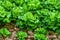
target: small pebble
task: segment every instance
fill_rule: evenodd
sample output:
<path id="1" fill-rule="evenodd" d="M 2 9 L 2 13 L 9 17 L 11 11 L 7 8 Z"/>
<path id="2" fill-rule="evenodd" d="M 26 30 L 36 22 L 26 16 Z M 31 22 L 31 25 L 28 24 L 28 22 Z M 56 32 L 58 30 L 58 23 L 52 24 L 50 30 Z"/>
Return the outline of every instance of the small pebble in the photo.
<path id="1" fill-rule="evenodd" d="M 55 39 L 56 37 L 56 35 L 51 35 L 47 37 L 50 39 Z"/>
<path id="2" fill-rule="evenodd" d="M 57 37 L 56 39 L 52 39 L 54 40 L 58 40 Z"/>
<path id="3" fill-rule="evenodd" d="M 30 39 L 25 39 L 28 40 L 32 40 Z"/>
<path id="4" fill-rule="evenodd" d="M 15 31 L 19 31 L 20 29 L 15 27 L 14 29 Z"/>
<path id="5" fill-rule="evenodd" d="M 7 40 L 11 40 L 13 39 L 7 38 L 4 39 Z"/>
<path id="6" fill-rule="evenodd" d="M 13 32 L 15 30 L 13 29 L 9 29 L 10 32 Z"/>
<path id="7" fill-rule="evenodd" d="M 28 35 L 32 36 L 33 34 L 33 32 L 32 31 L 28 31 Z"/>
<path id="8" fill-rule="evenodd" d="M 60 40 L 60 36 L 59 34 L 58 39 Z"/>
<path id="9" fill-rule="evenodd" d="M 28 36 L 29 39 L 32 37 Z"/>

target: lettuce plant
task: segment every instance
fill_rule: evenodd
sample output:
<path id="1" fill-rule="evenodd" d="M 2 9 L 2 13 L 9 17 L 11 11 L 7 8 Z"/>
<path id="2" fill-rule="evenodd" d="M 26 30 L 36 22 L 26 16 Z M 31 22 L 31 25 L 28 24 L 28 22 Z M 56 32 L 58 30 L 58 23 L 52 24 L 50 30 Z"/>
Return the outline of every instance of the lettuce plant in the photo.
<path id="1" fill-rule="evenodd" d="M 11 34 L 6 28 L 2 28 L 1 30 L 0 28 L 0 36 L 2 36 L 6 37 L 10 35 Z"/>
<path id="2" fill-rule="evenodd" d="M 19 40 L 25 40 L 26 36 L 27 38 L 27 33 L 26 33 L 22 31 L 21 31 L 17 33 L 16 36 L 18 39 Z"/>
<path id="3" fill-rule="evenodd" d="M 48 39 L 44 36 L 46 35 L 41 34 L 34 34 L 34 40 L 46 40 Z"/>
<path id="4" fill-rule="evenodd" d="M 46 34 L 47 33 L 46 29 L 42 28 L 37 28 L 35 31 L 35 33 L 42 34 Z"/>

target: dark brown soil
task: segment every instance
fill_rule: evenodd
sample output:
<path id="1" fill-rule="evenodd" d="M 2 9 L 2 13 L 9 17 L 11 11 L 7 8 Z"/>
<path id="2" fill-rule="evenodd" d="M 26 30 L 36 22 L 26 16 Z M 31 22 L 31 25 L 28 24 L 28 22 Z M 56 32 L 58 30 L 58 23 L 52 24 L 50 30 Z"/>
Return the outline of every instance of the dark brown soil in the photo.
<path id="1" fill-rule="evenodd" d="M 11 36 L 9 37 L 3 38 L 5 37 L 0 37 L 0 40 L 17 40 L 16 35 L 17 32 L 21 30 L 15 26 L 13 26 L 15 25 L 11 23 L 9 24 L 4 25 L 7 26 L 8 30 L 11 32 Z M 60 40 L 60 35 L 58 35 L 58 36 L 51 31 L 50 30 L 48 35 L 45 36 L 49 39 L 47 40 Z M 25 39 L 28 40 L 34 40 L 33 35 L 34 37 L 34 33 L 31 31 L 26 31 L 28 35 L 29 36 Z M 1 25 L 1 27 L 2 27 L 2 26 Z"/>

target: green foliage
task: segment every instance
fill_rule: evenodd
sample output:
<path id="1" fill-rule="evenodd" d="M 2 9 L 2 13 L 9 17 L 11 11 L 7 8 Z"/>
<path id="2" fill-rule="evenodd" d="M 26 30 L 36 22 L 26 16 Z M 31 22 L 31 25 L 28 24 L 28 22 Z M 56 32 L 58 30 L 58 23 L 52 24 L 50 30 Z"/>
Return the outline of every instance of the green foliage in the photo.
<path id="1" fill-rule="evenodd" d="M 58 34 L 60 34 L 60 29 L 57 29 L 56 32 Z"/>
<path id="2" fill-rule="evenodd" d="M 45 28 L 37 28 L 34 32 L 34 39 L 37 40 L 47 40 L 47 39 L 45 35 L 46 33 L 47 35 L 47 32 Z"/>
<path id="3" fill-rule="evenodd" d="M 34 34 L 34 40 L 46 40 L 48 39 L 44 36 L 46 35 L 41 34 Z"/>
<path id="4" fill-rule="evenodd" d="M 12 23 L 11 22 L 13 23 L 20 28 L 23 29 L 33 30 L 39 27 L 40 28 L 41 27 L 47 29 L 45 30 L 50 30 L 57 31 L 55 30 L 59 29 L 60 23 L 60 0 L 0 0 L 0 25 L 8 23 Z M 39 30 L 40 30 L 40 29 L 39 28 Z"/>
<path id="5" fill-rule="evenodd" d="M 40 4 L 39 0 L 29 0 L 27 3 L 27 5 L 30 11 L 31 10 L 35 10 L 39 8 L 40 8 Z"/>
<path id="6" fill-rule="evenodd" d="M 27 33 L 26 33 L 22 31 L 21 31 L 17 33 L 16 36 L 18 39 L 19 40 L 25 40 L 26 36 L 27 38 Z"/>
<path id="7" fill-rule="evenodd" d="M 16 25 L 20 26 L 20 28 L 26 28 L 30 30 L 36 28 L 38 24 L 39 20 L 35 19 L 37 18 L 35 17 L 34 16 L 31 12 L 28 12 L 26 13 L 22 16 L 20 17 L 22 17 L 21 20 L 17 20 Z M 27 26 L 28 26 L 28 27 L 27 28 Z"/>
<path id="8" fill-rule="evenodd" d="M 34 33 L 42 34 L 46 34 L 47 33 L 46 29 L 42 28 L 37 28 Z"/>
<path id="9" fill-rule="evenodd" d="M 35 19 L 32 13 L 28 12 L 25 14 L 24 14 L 23 19 L 24 21 L 33 20 L 31 21 L 35 20 Z"/>
<path id="10" fill-rule="evenodd" d="M 11 13 L 6 11 L 5 10 L 1 5 L 0 8 L 0 20 L 2 24 L 3 22 L 6 23 L 10 23 L 10 21 Z"/>
<path id="11" fill-rule="evenodd" d="M 17 5 L 22 5 L 24 2 L 24 0 L 14 0 Z"/>
<path id="12" fill-rule="evenodd" d="M 0 36 L 2 36 L 6 37 L 10 35 L 11 34 L 6 28 L 2 28 L 1 30 L 0 28 Z"/>

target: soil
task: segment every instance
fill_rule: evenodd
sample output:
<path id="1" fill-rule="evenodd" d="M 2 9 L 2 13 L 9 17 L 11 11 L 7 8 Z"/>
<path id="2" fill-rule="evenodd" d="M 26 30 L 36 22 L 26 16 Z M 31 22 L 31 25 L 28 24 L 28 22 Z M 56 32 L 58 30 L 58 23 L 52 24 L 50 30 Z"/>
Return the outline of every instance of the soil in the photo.
<path id="1" fill-rule="evenodd" d="M 3 38 L 5 37 L 0 37 L 0 40 L 17 40 L 16 35 L 17 32 L 21 30 L 15 26 L 13 26 L 15 25 L 11 23 L 9 24 L 4 25 L 7 26 L 8 30 L 11 32 L 11 36 L 9 37 Z M 58 36 L 51 31 L 48 32 L 51 33 L 45 36 L 49 39 L 47 40 L 60 40 L 60 35 L 58 35 Z M 34 40 L 33 35 L 34 37 L 34 33 L 31 31 L 27 31 L 28 37 L 27 36 L 26 40 Z"/>

